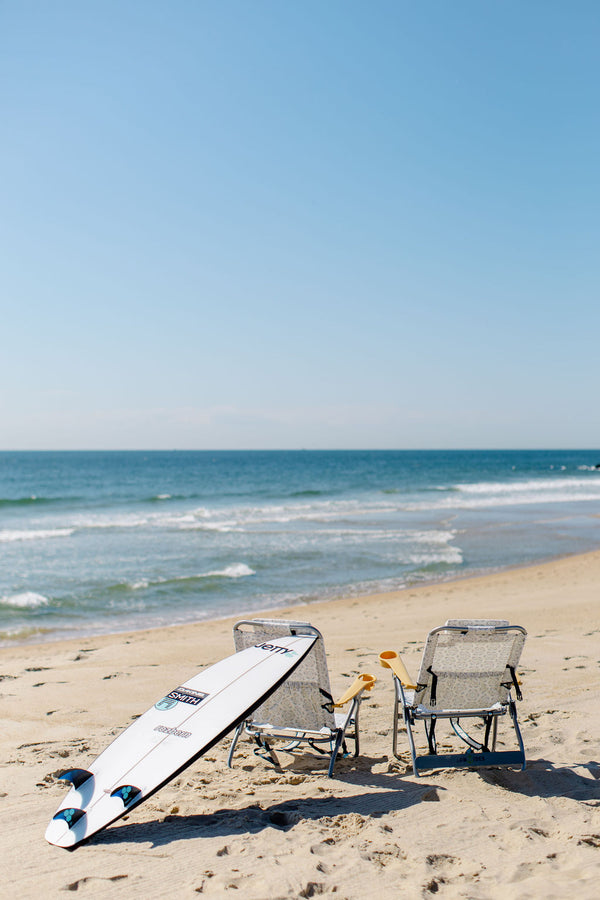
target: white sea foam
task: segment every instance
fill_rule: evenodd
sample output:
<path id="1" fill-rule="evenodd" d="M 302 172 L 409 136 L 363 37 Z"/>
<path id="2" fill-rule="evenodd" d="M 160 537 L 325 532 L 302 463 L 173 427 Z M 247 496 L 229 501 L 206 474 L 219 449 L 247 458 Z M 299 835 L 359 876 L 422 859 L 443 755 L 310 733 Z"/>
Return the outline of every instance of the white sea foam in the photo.
<path id="1" fill-rule="evenodd" d="M 256 575 L 255 571 L 244 563 L 234 563 L 222 569 L 189 575 L 187 574 L 171 577 L 158 577 L 153 579 L 145 578 L 141 578 L 129 585 L 132 590 L 138 590 L 147 588 L 152 585 L 157 585 L 180 581 L 183 582 L 219 577 L 236 579 Z"/>
<path id="2" fill-rule="evenodd" d="M 452 531 L 431 530 L 427 531 L 407 531 L 403 532 L 407 540 L 417 543 L 434 544 L 446 544 L 455 538 L 456 532 Z"/>
<path id="3" fill-rule="evenodd" d="M 476 509 L 522 505 L 592 501 L 600 501 L 600 479 L 572 477 L 574 478 L 532 479 L 517 482 L 478 482 L 470 484 L 456 484 L 453 490 L 431 501 L 427 500 L 404 504 L 405 511 L 422 511 L 450 509 Z"/>
<path id="4" fill-rule="evenodd" d="M 219 577 L 238 578 L 256 575 L 255 571 L 245 564 L 241 563 L 228 565 L 224 570 L 218 570 L 207 573 L 206 577 Z"/>
<path id="5" fill-rule="evenodd" d="M 48 604 L 48 599 L 42 595 L 31 591 L 27 591 L 11 595 L 7 595 L 0 597 L 0 604 L 4 606 L 19 608 L 38 608 Z"/>
<path id="6" fill-rule="evenodd" d="M 73 534 L 74 528 L 57 528 L 55 529 L 42 529 L 20 530 L 6 530 L 0 531 L 0 543 L 9 543 L 18 541 L 41 540 L 51 538 L 67 537 Z"/>
<path id="7" fill-rule="evenodd" d="M 585 488 L 589 490 L 590 486 L 597 488 L 600 495 L 600 478 L 596 482 L 589 478 L 558 478 L 554 479 L 532 479 L 524 481 L 496 482 L 480 482 L 469 484 L 456 484 L 455 488 L 464 493 L 484 493 L 491 494 L 516 493 L 548 491 L 552 492 L 563 491 L 569 489 Z"/>
<path id="8" fill-rule="evenodd" d="M 386 501 L 341 501 L 318 501 L 285 505 L 251 506 L 244 506 L 214 510 L 203 509 L 177 517 L 173 517 L 171 521 L 183 530 L 201 530 L 222 532 L 239 531 L 256 528 L 266 525 L 286 525 L 298 522 L 325 522 L 390 513 L 397 509 L 397 504 Z"/>
<path id="9" fill-rule="evenodd" d="M 154 519 L 158 520 L 160 513 L 155 516 L 140 516 L 136 514 L 122 514 L 124 515 L 111 516 L 93 515 L 79 516 L 72 521 L 72 524 L 79 529 L 117 529 L 142 527 L 146 525 Z"/>
<path id="10" fill-rule="evenodd" d="M 447 547 L 445 550 L 435 553 L 410 554 L 405 561 L 403 558 L 402 562 L 408 562 L 417 566 L 427 566 L 439 564 L 456 565 L 462 564 L 463 560 L 463 554 L 459 547 Z"/>

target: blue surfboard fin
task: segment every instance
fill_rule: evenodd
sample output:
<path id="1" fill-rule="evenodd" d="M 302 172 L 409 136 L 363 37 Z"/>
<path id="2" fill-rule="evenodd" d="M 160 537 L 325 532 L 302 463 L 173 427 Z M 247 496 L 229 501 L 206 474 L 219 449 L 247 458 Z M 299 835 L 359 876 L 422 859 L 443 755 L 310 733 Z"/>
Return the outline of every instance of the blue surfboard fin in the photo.
<path id="1" fill-rule="evenodd" d="M 122 800 L 125 807 L 129 806 L 141 793 L 140 789 L 131 785 L 122 785 L 111 792 L 111 797 L 118 797 Z"/>
<path id="2" fill-rule="evenodd" d="M 61 810 L 54 815 L 53 820 L 64 820 L 67 824 L 69 828 L 72 828 L 75 824 L 78 821 L 85 815 L 85 811 L 77 808 L 66 808 Z"/>
<path id="3" fill-rule="evenodd" d="M 93 773 L 83 769 L 72 769 L 64 772 L 58 777 L 58 780 L 63 780 L 72 784 L 75 789 L 78 789 L 84 782 L 93 777 Z"/>

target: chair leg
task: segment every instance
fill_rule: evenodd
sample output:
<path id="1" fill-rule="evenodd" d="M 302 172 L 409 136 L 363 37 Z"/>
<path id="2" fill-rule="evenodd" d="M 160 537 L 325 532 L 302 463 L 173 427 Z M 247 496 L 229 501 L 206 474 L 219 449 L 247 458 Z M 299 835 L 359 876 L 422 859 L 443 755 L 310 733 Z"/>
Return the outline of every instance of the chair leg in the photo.
<path id="1" fill-rule="evenodd" d="M 487 716 L 485 719 L 485 726 L 484 741 L 483 746 L 485 751 L 489 753 L 489 739 L 492 722 L 493 716 Z"/>
<path id="2" fill-rule="evenodd" d="M 408 713 L 405 717 L 406 730 L 409 741 L 411 755 L 413 768 L 413 773 L 416 777 L 420 777 L 417 765 L 417 757 L 416 750 L 412 728 L 412 721 L 411 723 Z"/>
<path id="3" fill-rule="evenodd" d="M 344 739 L 344 729 L 339 729 L 337 733 L 335 743 L 331 755 L 329 767 L 328 772 L 328 777 L 332 777 L 336 759 Z"/>
<path id="4" fill-rule="evenodd" d="M 234 734 L 230 748 L 227 763 L 228 767 L 232 769 L 232 763 L 234 751 L 242 731 L 244 723 L 240 722 L 236 728 Z"/>
<path id="5" fill-rule="evenodd" d="M 399 711 L 401 707 L 401 698 L 399 688 L 399 683 L 396 677 L 394 675 L 394 683 L 395 695 L 393 715 L 393 728 L 392 732 L 393 750 L 393 754 L 395 758 L 400 759 L 397 746 L 398 740 L 399 718 Z M 407 726 L 407 732 L 408 730 L 408 724 Z"/>
<path id="6" fill-rule="evenodd" d="M 359 720 L 360 698 L 355 698 L 353 702 L 353 706 L 348 717 L 348 724 L 353 724 L 354 730 L 354 757 L 358 757 L 360 752 L 359 733 Z"/>
<path id="7" fill-rule="evenodd" d="M 518 721 L 516 708 L 514 700 L 511 700 L 509 704 L 509 710 L 515 731 L 523 761 L 521 771 L 524 771 L 526 767 L 526 763 L 524 746 Z"/>

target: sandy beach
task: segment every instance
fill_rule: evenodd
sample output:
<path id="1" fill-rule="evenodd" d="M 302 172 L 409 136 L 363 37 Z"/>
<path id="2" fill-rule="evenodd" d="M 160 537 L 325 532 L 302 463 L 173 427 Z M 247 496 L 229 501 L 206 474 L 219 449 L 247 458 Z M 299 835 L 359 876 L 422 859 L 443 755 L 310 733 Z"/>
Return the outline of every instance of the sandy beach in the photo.
<path id="1" fill-rule="evenodd" d="M 232 653 L 232 619 L 75 641 L 22 646 L 0 650 L 2 860 L 4 892 L 14 898 L 61 896 L 68 890 L 89 897 L 236 896 L 237 889 L 249 900 L 327 896 L 339 898 L 390 897 L 532 898 L 597 897 L 600 872 L 600 714 L 598 696 L 600 617 L 600 551 L 491 575 L 407 589 L 400 592 L 300 606 L 277 612 L 278 617 L 310 621 L 324 634 L 334 693 L 341 694 L 357 672 L 372 672 L 379 681 L 361 708 L 362 756 L 339 760 L 334 779 L 327 779 L 325 758 L 312 753 L 279 755 L 279 771 L 255 756 L 248 741 L 240 741 L 233 770 L 226 767 L 229 737 L 130 814 L 72 853 L 47 844 L 43 832 L 66 789 L 55 777 L 67 767 L 85 767 L 137 715 L 200 668 Z M 412 773 L 404 734 L 399 741 L 407 762 L 396 761 L 391 754 L 392 687 L 390 675 L 376 664 L 382 649 L 399 649 L 411 671 L 416 672 L 425 634 L 450 617 L 506 618 L 529 631 L 520 668 L 524 698 L 518 707 L 528 762 L 527 770 L 439 770 L 417 779 Z M 499 737 L 513 738 L 503 721 Z"/>

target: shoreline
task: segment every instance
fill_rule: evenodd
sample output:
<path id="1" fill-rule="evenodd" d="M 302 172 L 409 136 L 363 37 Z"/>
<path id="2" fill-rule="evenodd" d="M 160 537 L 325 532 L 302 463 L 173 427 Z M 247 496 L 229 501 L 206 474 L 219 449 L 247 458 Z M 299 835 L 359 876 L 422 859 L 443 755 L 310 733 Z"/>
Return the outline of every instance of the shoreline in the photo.
<path id="1" fill-rule="evenodd" d="M 43 833 L 65 791 L 56 774 L 69 767 L 85 767 L 135 717 L 200 668 L 233 653 L 231 625 L 244 615 L 154 629 L 0 648 L 0 804 L 5 820 L 20 823 L 0 836 L 7 892 L 20 899 L 81 889 L 91 897 L 161 897 L 206 895 L 218 899 L 239 888 L 249 900 L 326 896 L 360 900 L 376 891 L 383 898 L 430 896 L 499 900 L 508 892 L 526 898 L 569 896 L 575 879 L 579 897 L 595 900 L 600 872 L 600 837 L 596 820 L 600 799 L 600 711 L 595 701 L 600 670 L 598 585 L 600 581 L 599 550 L 523 567 L 361 597 L 311 602 L 248 615 L 310 620 L 324 635 L 333 692 L 338 697 L 359 672 L 369 672 L 379 679 L 361 709 L 361 756 L 339 760 L 333 779 L 327 779 L 325 758 L 310 751 L 295 755 L 279 752 L 279 770 L 256 757 L 248 740 L 239 741 L 232 770 L 226 764 L 229 736 L 131 813 L 71 854 L 45 843 Z M 410 673 L 416 672 L 426 632 L 451 617 L 507 618 L 529 631 L 520 667 L 524 698 L 518 709 L 528 763 L 525 773 L 508 769 L 431 771 L 417 778 L 412 774 L 405 735 L 399 735 L 400 762 L 391 755 L 392 685 L 390 675 L 376 664 L 379 650 L 399 649 Z M 509 745 L 511 731 L 502 722 L 499 735 Z"/>
<path id="2" fill-rule="evenodd" d="M 317 597 L 270 607 L 258 607 L 250 611 L 241 609 L 237 612 L 200 619 L 192 619 L 172 625 L 164 624 L 104 631 L 92 630 L 84 634 L 41 637 L 34 636 L 25 640 L 6 641 L 0 644 L 0 652 L 19 647 L 35 647 L 49 644 L 84 641 L 88 639 L 115 638 L 122 636 L 131 636 L 141 632 L 157 632 L 171 628 L 182 628 L 226 621 L 232 622 L 242 618 L 277 617 L 281 615 L 287 619 L 291 616 L 294 609 L 333 603 L 346 603 L 356 600 L 368 601 L 373 598 L 401 595 L 409 591 L 422 590 L 431 587 L 491 577 L 506 572 L 516 572 L 538 566 L 543 566 L 576 557 L 600 552 L 600 547 L 580 553 L 561 554 L 540 558 L 536 560 L 507 566 L 493 567 L 460 574 L 453 573 L 447 577 L 442 576 L 430 580 L 407 583 L 390 591 L 370 591 L 366 593 L 342 593 L 327 598 Z"/>

